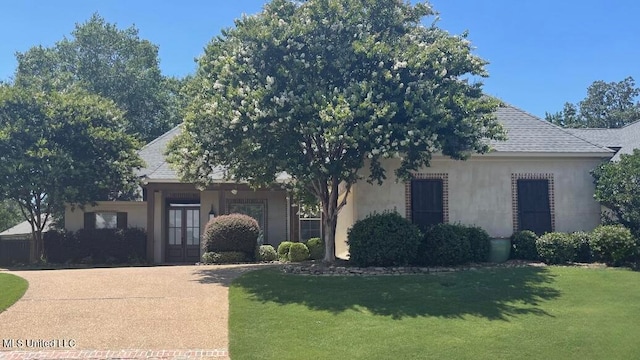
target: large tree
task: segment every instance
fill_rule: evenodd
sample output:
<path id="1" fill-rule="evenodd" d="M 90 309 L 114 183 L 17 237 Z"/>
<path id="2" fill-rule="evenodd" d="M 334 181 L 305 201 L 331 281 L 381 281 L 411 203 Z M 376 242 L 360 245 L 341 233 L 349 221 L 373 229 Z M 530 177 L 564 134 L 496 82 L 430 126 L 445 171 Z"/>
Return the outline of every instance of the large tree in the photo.
<path id="1" fill-rule="evenodd" d="M 594 81 L 587 89 L 587 97 L 576 105 L 566 102 L 562 111 L 554 113 L 546 113 L 546 120 L 563 127 L 576 128 L 619 128 L 640 119 L 640 88 L 636 87 L 633 77 L 628 77 L 619 82 Z"/>
<path id="2" fill-rule="evenodd" d="M 620 161 L 614 162 L 606 162 L 601 165 L 592 172 L 596 184 L 595 199 L 610 210 L 614 220 L 630 229 L 636 236 L 640 236 L 640 149 L 635 149 L 633 154 L 621 154 Z"/>
<path id="3" fill-rule="evenodd" d="M 132 170 L 143 165 L 135 150 L 139 145 L 133 137 L 124 133 L 123 112 L 111 101 L 78 89 L 61 92 L 46 92 L 14 86 L 0 86 L 0 199 L 8 199 L 17 203 L 24 218 L 30 223 L 35 243 L 32 254 L 34 260 L 43 255 L 42 230 L 53 210 L 65 204 L 82 206 L 95 200 L 105 200 L 132 197 L 137 189 L 137 180 Z"/>
<path id="4" fill-rule="evenodd" d="M 335 232 L 338 213 L 345 204 L 353 184 L 362 179 L 361 170 L 366 166 L 370 171 L 367 181 L 381 183 L 386 177 L 382 159 L 395 158 L 402 160 L 395 172 L 399 178 L 408 179 L 411 171 L 429 163 L 432 153 L 439 152 L 457 159 L 464 159 L 474 152 L 488 151 L 487 139 L 499 137 L 503 132 L 493 116 L 497 101 L 483 95 L 481 85 L 463 77 L 486 76 L 485 62 L 471 53 L 472 48 L 465 35 L 453 36 L 433 25 L 422 26 L 422 19 L 435 14 L 427 3 L 412 4 L 395 0 L 273 0 L 259 14 L 242 18 L 211 41 L 199 61 L 199 68 L 191 88 L 192 101 L 187 112 L 183 133 L 170 146 L 169 157 L 183 179 L 207 185 L 212 168 L 218 165 L 226 166 L 228 178 L 247 181 L 254 186 L 271 185 L 278 174 L 285 172 L 292 178 L 288 185 L 299 195 L 313 195 L 322 205 L 326 262 L 335 260 Z"/>
<path id="5" fill-rule="evenodd" d="M 134 26 L 121 30 L 115 24 L 111 24 L 95 13 L 87 22 L 75 26 L 70 38 L 65 38 L 49 48 L 38 46 L 17 54 L 18 66 L 15 76 L 15 84 L 22 86 L 37 86 L 45 90 L 63 90 L 71 86 L 80 87 L 90 92 L 113 100 L 125 113 L 126 131 L 146 142 L 152 140 L 180 122 L 172 98 L 175 92 L 174 79 L 166 78 L 160 72 L 157 46 L 139 37 L 137 30 Z"/>

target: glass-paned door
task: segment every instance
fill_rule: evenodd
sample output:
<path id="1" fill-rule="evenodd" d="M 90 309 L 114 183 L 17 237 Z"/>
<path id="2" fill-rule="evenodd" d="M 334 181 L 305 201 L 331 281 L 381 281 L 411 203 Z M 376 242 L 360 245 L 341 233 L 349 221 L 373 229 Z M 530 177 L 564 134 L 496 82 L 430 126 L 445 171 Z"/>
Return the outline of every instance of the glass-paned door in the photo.
<path id="1" fill-rule="evenodd" d="M 179 204 L 170 204 L 168 211 L 168 217 L 167 222 L 168 226 L 167 233 L 167 262 L 198 262 L 200 258 L 200 208 L 193 206 L 187 206 Z"/>

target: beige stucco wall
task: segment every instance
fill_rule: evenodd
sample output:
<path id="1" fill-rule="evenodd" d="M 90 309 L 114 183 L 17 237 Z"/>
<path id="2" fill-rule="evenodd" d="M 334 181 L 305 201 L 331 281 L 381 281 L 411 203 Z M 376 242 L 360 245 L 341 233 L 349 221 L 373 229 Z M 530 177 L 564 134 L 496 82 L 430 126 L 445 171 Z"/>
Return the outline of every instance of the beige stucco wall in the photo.
<path id="1" fill-rule="evenodd" d="M 102 211 L 107 212 L 128 212 L 127 219 L 128 227 L 134 227 L 141 228 L 146 230 L 147 223 L 146 222 L 146 202 L 140 201 L 99 201 L 96 206 L 86 206 L 84 211 L 77 207 L 73 210 L 70 206 L 66 206 L 65 211 L 65 229 L 71 231 L 76 231 L 82 229 L 84 226 L 84 212 L 98 212 Z"/>
<path id="2" fill-rule="evenodd" d="M 555 218 L 555 230 L 565 232 L 592 229 L 600 223 L 600 205 L 593 199 L 594 189 L 593 181 L 589 172 L 603 160 L 595 158 L 570 158 L 554 157 L 538 158 L 477 156 L 467 161 L 457 161 L 441 157 L 434 157 L 430 167 L 421 169 L 420 173 L 448 173 L 449 193 L 449 222 L 476 225 L 482 227 L 495 237 L 509 237 L 513 232 L 513 222 L 511 173 L 552 173 L 554 180 Z M 356 221 L 375 211 L 394 210 L 405 216 L 405 183 L 396 182 L 393 173 L 398 164 L 398 160 L 389 160 L 384 164 L 389 178 L 380 186 L 369 184 L 363 181 L 355 185 L 351 209 L 345 208 L 340 214 L 340 225 L 336 234 L 337 248 L 345 247 L 346 231 Z M 362 175 L 367 176 L 366 170 Z"/>
<path id="3" fill-rule="evenodd" d="M 201 232 L 203 231 L 206 225 L 209 220 L 209 213 L 213 205 L 214 214 L 221 214 L 218 204 L 219 191 L 204 191 L 200 193 L 200 198 L 201 208 L 200 212 L 201 224 Z"/>
<path id="4" fill-rule="evenodd" d="M 347 234 L 348 230 L 358 218 L 356 211 L 356 206 L 354 206 L 354 201 L 356 189 L 354 186 L 347 196 L 347 201 L 339 213 L 336 228 L 335 253 L 338 258 L 347 258 L 348 256 Z"/>

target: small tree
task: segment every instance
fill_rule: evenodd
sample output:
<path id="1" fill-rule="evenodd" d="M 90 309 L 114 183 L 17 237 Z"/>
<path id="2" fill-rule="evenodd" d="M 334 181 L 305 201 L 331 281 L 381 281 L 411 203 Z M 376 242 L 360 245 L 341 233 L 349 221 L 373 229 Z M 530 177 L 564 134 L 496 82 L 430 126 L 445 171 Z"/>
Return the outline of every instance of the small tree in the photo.
<path id="1" fill-rule="evenodd" d="M 485 61 L 471 54 L 471 46 L 465 35 L 453 36 L 433 25 L 422 26 L 422 18 L 436 14 L 427 3 L 412 4 L 395 0 L 273 0 L 257 15 L 236 20 L 234 28 L 225 30 L 207 46 L 191 88 L 192 101 L 186 116 L 183 134 L 170 145 L 169 158 L 183 179 L 205 185 L 210 181 L 209 174 L 220 164 L 226 168 L 228 178 L 247 181 L 255 187 L 272 184 L 278 174 L 286 172 L 292 180 L 286 185 L 300 197 L 310 195 L 320 202 L 323 215 L 323 231 L 326 262 L 335 260 L 335 235 L 338 213 L 345 204 L 353 184 L 362 179 L 361 168 L 368 167 L 370 171 L 367 181 L 381 183 L 387 177 L 381 160 L 391 158 L 401 159 L 396 176 L 407 180 L 411 171 L 428 164 L 433 152 L 440 152 L 458 160 L 489 149 L 487 139 L 500 138 L 501 130 L 493 114 L 498 102 L 483 95 L 481 83 L 473 83 L 464 77 L 486 76 Z"/>
<path id="2" fill-rule="evenodd" d="M 134 138 L 124 133 L 122 113 L 112 101 L 78 90 L 61 93 L 44 93 L 38 90 L 4 85 L 0 87 L 0 199 L 8 199 L 17 203 L 24 218 L 30 223 L 35 244 L 32 253 L 32 260 L 36 260 L 43 252 L 42 231 L 53 210 L 68 204 L 75 206 L 102 199 L 130 198 L 135 193 L 137 182 L 132 169 L 141 167 L 142 163 L 135 151 L 138 145 Z"/>
<path id="3" fill-rule="evenodd" d="M 636 236 L 640 236 L 640 149 L 635 149 L 633 154 L 621 154 L 620 161 L 604 163 L 592 172 L 595 182 L 596 187 L 595 194 L 595 199 L 610 210 L 613 216 L 615 221 L 630 229 Z"/>

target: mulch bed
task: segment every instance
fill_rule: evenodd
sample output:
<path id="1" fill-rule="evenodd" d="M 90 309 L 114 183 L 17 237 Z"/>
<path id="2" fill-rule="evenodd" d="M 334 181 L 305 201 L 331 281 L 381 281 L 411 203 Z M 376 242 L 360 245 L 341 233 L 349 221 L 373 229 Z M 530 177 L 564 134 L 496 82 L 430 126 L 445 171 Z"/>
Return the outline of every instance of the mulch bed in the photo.
<path id="1" fill-rule="evenodd" d="M 305 275 L 328 276 L 362 276 L 395 275 L 448 273 L 462 271 L 475 271 L 483 269 L 500 268 L 535 267 L 544 267 L 548 265 L 542 262 L 519 260 L 509 260 L 503 263 L 472 263 L 459 266 L 445 267 L 360 267 L 350 266 L 347 260 L 337 260 L 336 263 L 329 265 L 319 261 L 310 261 L 299 263 L 286 263 L 281 266 L 283 272 L 289 274 Z M 605 268 L 606 264 L 596 263 L 572 263 L 565 266 L 576 266 L 592 268 Z"/>

